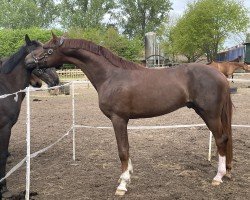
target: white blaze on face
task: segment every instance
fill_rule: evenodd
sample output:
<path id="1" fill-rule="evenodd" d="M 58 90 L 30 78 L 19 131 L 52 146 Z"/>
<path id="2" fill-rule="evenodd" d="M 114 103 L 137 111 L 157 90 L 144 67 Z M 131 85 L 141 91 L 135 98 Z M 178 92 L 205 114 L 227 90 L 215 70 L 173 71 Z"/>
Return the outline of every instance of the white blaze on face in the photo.
<path id="1" fill-rule="evenodd" d="M 217 174 L 214 178 L 215 181 L 222 182 L 222 178 L 226 173 L 226 158 L 225 156 L 221 156 L 219 155 L 218 169 Z"/>

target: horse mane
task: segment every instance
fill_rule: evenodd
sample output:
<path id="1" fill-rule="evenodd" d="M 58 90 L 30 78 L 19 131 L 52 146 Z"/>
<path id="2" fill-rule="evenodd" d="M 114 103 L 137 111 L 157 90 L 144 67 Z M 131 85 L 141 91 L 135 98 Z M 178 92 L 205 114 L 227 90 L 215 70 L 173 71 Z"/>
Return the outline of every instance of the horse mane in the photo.
<path id="1" fill-rule="evenodd" d="M 26 46 L 22 46 L 17 52 L 12 55 L 7 59 L 5 59 L 5 60 L 0 68 L 0 73 L 5 73 L 5 74 L 9 73 L 17 66 L 21 59 L 23 59 L 27 52 L 26 50 Z"/>
<path id="2" fill-rule="evenodd" d="M 232 61 L 228 62 L 235 65 L 242 66 L 242 67 L 246 64 L 239 62 L 234 62 L 236 61 L 230 62 Z"/>
<path id="3" fill-rule="evenodd" d="M 102 46 L 96 44 L 90 41 L 89 41 L 82 39 L 65 39 L 63 45 L 62 43 L 62 47 L 66 47 L 78 49 L 83 49 L 95 54 L 102 56 L 115 66 L 118 67 L 126 69 L 139 69 L 144 68 L 142 65 L 126 60 L 116 55 L 106 48 Z"/>

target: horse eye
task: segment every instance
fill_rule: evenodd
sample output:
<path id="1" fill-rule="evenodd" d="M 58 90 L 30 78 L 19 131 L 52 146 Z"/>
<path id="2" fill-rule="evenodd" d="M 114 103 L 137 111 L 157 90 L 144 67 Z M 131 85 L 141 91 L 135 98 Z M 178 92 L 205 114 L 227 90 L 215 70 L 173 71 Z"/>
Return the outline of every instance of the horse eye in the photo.
<path id="1" fill-rule="evenodd" d="M 53 53 L 53 49 L 49 49 L 47 53 L 50 55 Z"/>

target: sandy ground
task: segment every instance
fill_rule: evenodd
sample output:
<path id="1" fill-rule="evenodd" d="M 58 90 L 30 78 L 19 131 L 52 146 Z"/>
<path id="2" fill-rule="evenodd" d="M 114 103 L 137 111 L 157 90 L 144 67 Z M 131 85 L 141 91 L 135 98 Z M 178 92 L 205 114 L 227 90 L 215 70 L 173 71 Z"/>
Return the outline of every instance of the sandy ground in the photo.
<path id="1" fill-rule="evenodd" d="M 237 199 L 244 200 L 250 198 L 250 128 L 233 128 L 234 155 L 233 166 L 233 179 L 224 181 L 219 187 L 211 187 L 211 180 L 215 176 L 217 168 L 217 159 L 214 155 L 211 162 L 207 161 L 209 130 L 204 127 L 192 128 L 167 129 L 153 130 L 129 130 L 130 152 L 134 170 L 128 192 L 122 199 L 164 200 L 181 199 L 231 199 Z M 79 200 L 120 199 L 114 196 L 120 174 L 120 163 L 117 151 L 117 147 L 113 130 L 105 129 L 76 129 L 76 161 L 72 161 L 72 134 L 66 137 L 52 148 L 31 161 L 31 190 L 38 194 L 31 199 L 42 200 Z M 32 117 L 31 124 L 31 151 L 34 152 L 51 144 L 67 132 L 72 123 L 72 107 L 70 95 L 51 96 L 46 92 L 36 92 L 31 95 L 31 113 Z M 76 123 L 81 125 L 102 126 L 111 126 L 110 121 L 101 112 L 98 107 L 96 91 L 91 87 L 78 85 L 76 89 Z M 192 109 L 183 108 L 164 116 L 148 119 L 130 120 L 129 125 L 152 125 L 197 124 L 204 123 Z M 26 104 L 24 100 L 18 123 L 14 126 L 9 149 L 12 155 L 8 166 L 8 170 L 25 157 L 26 151 L 25 130 Z M 235 106 L 233 118 L 233 124 L 250 124 L 250 87 L 250 83 L 239 84 L 234 82 L 233 86 L 238 86 L 238 93 L 231 95 Z M 9 189 L 17 193 L 25 190 L 25 164 L 8 178 Z"/>

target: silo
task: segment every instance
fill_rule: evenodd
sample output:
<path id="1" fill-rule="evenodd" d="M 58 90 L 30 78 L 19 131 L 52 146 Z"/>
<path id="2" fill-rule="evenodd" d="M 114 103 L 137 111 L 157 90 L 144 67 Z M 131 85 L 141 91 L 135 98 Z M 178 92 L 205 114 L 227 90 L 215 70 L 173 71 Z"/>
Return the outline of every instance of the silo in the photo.
<path id="1" fill-rule="evenodd" d="M 249 66 L 250 64 L 250 33 L 247 33 L 246 42 L 244 43 L 245 47 L 245 55 L 244 62 L 248 64 Z"/>
<path id="2" fill-rule="evenodd" d="M 246 43 L 250 43 L 250 32 L 248 32 L 246 36 Z"/>
<path id="3" fill-rule="evenodd" d="M 152 32 L 149 32 L 145 34 L 145 57 L 146 63 L 148 66 L 152 66 L 157 63 L 156 62 L 155 56 L 151 56 L 154 55 L 156 55 L 156 33 Z"/>

